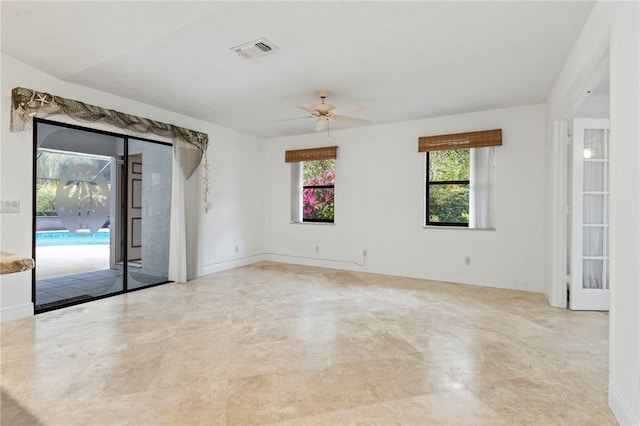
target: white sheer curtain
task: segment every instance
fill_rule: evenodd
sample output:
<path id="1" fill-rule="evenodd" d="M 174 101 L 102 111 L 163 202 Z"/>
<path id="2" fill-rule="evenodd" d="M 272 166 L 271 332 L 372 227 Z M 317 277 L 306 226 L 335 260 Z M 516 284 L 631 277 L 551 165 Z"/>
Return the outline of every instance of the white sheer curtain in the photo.
<path id="1" fill-rule="evenodd" d="M 184 188 L 186 183 L 186 179 L 175 154 L 175 145 L 174 148 L 172 182 L 171 213 L 170 244 L 169 267 L 169 280 L 180 283 L 187 281 L 186 235 L 186 229 Z"/>
<path id="2" fill-rule="evenodd" d="M 199 254 L 198 225 L 200 213 L 199 180 L 199 175 L 196 171 L 202 158 L 202 153 L 197 147 L 176 138 L 173 145 L 173 159 L 170 238 L 169 273 L 169 279 L 175 282 L 181 283 L 198 276 L 200 268 L 199 261 Z"/>
<path id="3" fill-rule="evenodd" d="M 202 195 L 202 168 L 199 167 L 186 182 L 185 192 L 186 220 L 186 246 L 187 268 L 187 280 L 196 279 L 201 273 L 201 269 L 200 242 L 201 220 L 204 209 Z"/>
<path id="4" fill-rule="evenodd" d="M 290 162 L 291 168 L 291 222 L 302 222 L 303 218 L 302 211 L 302 163 L 300 162 Z"/>
<path id="5" fill-rule="evenodd" d="M 493 212 L 494 204 L 494 184 L 495 180 L 494 147 L 488 147 L 484 148 L 474 148 L 470 149 L 470 180 L 469 213 L 469 228 L 494 228 L 494 222 Z"/>

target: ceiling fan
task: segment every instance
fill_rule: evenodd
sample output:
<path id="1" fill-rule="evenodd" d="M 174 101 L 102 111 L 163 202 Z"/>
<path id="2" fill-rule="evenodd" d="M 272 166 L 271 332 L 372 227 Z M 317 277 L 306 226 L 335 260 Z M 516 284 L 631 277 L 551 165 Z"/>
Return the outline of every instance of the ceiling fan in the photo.
<path id="1" fill-rule="evenodd" d="M 335 120 L 355 124 L 372 124 L 372 121 L 353 117 L 344 116 L 343 113 L 348 113 L 361 111 L 365 109 L 362 105 L 353 105 L 341 108 L 337 108 L 332 105 L 324 102 L 329 93 L 325 91 L 317 92 L 322 102 L 309 108 L 299 104 L 288 102 L 288 104 L 294 107 L 308 112 L 311 114 L 303 117 L 298 117 L 279 120 L 274 120 L 277 122 L 312 118 L 316 118 L 316 131 L 328 129 L 329 124 L 329 120 Z"/>

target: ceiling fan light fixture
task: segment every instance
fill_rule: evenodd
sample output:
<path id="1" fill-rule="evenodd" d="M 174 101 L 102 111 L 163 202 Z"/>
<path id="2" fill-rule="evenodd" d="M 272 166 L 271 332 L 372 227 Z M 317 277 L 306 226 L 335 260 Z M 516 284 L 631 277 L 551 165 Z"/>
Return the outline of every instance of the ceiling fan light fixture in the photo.
<path id="1" fill-rule="evenodd" d="M 313 106 L 309 108 L 299 104 L 291 102 L 286 102 L 291 106 L 306 111 L 311 114 L 308 118 L 316 118 L 316 131 L 327 129 L 327 136 L 329 136 L 329 122 L 332 120 L 340 121 L 352 124 L 363 125 L 372 124 L 371 120 L 368 120 L 341 115 L 345 112 L 357 112 L 366 109 L 360 105 L 353 105 L 340 108 L 336 108 L 332 105 L 324 102 L 328 94 L 327 92 L 317 92 L 321 99 L 321 103 Z M 296 120 L 300 118 L 289 118 L 291 119 L 274 120 L 277 121 L 283 121 Z"/>
<path id="2" fill-rule="evenodd" d="M 325 117 L 319 117 L 316 123 L 315 130 L 318 131 L 329 130 L 329 120 Z"/>
<path id="3" fill-rule="evenodd" d="M 325 115 L 335 108 L 333 105 L 322 102 L 321 104 L 318 104 L 312 107 L 313 110 L 318 112 L 321 115 Z"/>

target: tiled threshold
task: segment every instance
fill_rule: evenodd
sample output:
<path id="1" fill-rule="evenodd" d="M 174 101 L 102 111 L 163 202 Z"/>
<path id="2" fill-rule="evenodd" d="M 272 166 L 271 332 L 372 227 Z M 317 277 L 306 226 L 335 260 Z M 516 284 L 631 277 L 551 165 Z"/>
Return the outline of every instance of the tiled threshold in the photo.
<path id="1" fill-rule="evenodd" d="M 122 272 L 117 269 L 103 269 L 105 270 L 94 271 L 77 274 L 45 279 L 36 281 L 36 310 L 48 310 L 60 306 L 64 306 L 123 291 Z M 150 275 L 139 272 L 134 269 L 129 272 L 128 288 L 138 288 L 168 281 L 167 277 L 162 277 Z"/>

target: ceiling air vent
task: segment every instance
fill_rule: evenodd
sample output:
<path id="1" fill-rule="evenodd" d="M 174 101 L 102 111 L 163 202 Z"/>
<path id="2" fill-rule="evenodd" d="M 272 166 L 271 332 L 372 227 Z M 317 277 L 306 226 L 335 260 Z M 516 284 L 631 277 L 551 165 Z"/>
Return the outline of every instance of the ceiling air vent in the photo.
<path id="1" fill-rule="evenodd" d="M 265 38 L 260 39 L 256 40 L 231 48 L 231 50 L 235 52 L 241 56 L 250 59 L 259 56 L 261 56 L 278 49 L 274 44 Z"/>

